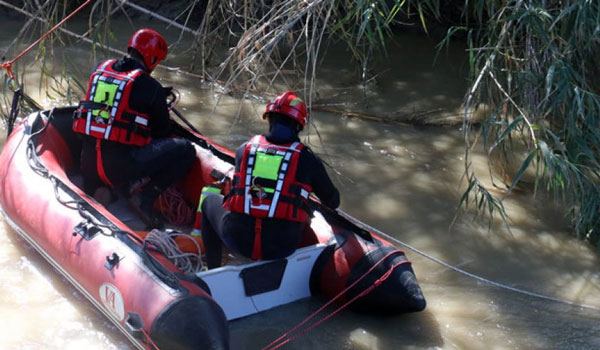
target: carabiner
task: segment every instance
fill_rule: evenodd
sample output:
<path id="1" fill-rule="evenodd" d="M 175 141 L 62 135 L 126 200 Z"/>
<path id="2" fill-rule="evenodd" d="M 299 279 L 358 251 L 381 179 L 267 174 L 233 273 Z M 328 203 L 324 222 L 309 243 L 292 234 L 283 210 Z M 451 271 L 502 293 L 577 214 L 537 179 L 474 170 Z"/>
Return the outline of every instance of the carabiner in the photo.
<path id="1" fill-rule="evenodd" d="M 14 78 L 10 76 L 9 77 L 6 84 L 7 84 L 8 89 L 10 89 L 13 93 L 17 91 L 20 88 L 18 84 Z"/>

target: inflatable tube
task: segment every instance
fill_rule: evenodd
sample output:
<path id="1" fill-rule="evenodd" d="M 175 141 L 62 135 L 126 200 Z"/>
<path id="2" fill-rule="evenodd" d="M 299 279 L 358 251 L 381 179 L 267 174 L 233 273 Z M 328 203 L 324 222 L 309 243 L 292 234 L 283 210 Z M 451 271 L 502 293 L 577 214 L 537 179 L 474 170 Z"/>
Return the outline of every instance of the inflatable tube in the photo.
<path id="1" fill-rule="evenodd" d="M 63 275 L 139 349 L 192 349 L 229 350 L 228 321 L 314 295 L 322 295 L 329 299 L 336 297 L 340 304 L 355 299 L 352 307 L 361 311 L 380 313 L 396 313 L 422 311 L 426 303 L 407 257 L 388 242 L 361 228 L 358 220 L 345 218 L 336 211 L 323 207 L 315 198 L 311 203 L 313 216 L 296 251 L 284 259 L 272 261 L 243 261 L 215 269 L 185 274 L 159 249 L 149 249 L 144 234 L 140 234 L 119 217 L 121 209 L 100 204 L 76 185 L 79 170 L 80 138 L 71 131 L 73 106 L 30 114 L 15 127 L 0 154 L 0 209 L 9 224 Z M 197 156 L 195 163 L 177 186 L 188 206 L 194 207 L 198 201 L 202 187 L 220 180 L 223 192 L 227 191 L 233 168 L 234 154 L 211 140 L 174 123 L 174 137 L 183 137 L 195 144 Z M 184 227 L 182 232 L 191 232 L 191 227 Z"/>

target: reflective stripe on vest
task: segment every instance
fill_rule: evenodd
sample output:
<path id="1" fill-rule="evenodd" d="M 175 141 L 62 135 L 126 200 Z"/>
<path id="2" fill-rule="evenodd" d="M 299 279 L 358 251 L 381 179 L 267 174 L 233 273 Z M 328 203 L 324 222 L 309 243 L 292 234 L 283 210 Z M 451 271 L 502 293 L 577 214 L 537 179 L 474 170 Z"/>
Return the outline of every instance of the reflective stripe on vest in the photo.
<path id="1" fill-rule="evenodd" d="M 260 218 L 276 218 L 297 221 L 304 221 L 308 217 L 303 205 L 308 199 L 311 189 L 309 185 L 299 183 L 296 179 L 296 174 L 300 153 L 303 147 L 299 141 L 286 145 L 270 144 L 263 136 L 259 135 L 252 138 L 246 146 L 239 173 L 235 174 L 235 182 L 231 193 L 224 204 L 227 209 Z"/>
<path id="2" fill-rule="evenodd" d="M 251 141 L 251 146 L 248 158 L 247 164 L 245 187 L 245 194 L 244 212 L 250 216 L 250 208 L 254 209 L 268 211 L 267 217 L 274 217 L 274 213 L 277 206 L 290 161 L 292 156 L 292 152 L 299 152 L 300 142 L 294 142 L 290 147 L 276 147 L 280 150 L 275 150 L 275 155 L 271 155 L 267 154 L 269 144 L 260 144 L 261 136 L 255 136 Z M 256 185 L 253 181 L 261 175 L 266 178 L 277 181 L 275 189 L 269 189 L 274 191 L 273 198 L 269 204 L 263 204 L 261 202 L 257 205 L 252 205 L 252 196 L 256 195 L 251 192 Z M 275 169 L 265 169 L 269 167 L 265 162 L 274 161 L 278 163 Z M 279 157 L 279 159 L 270 160 L 264 159 L 257 161 L 261 155 L 272 158 Z M 263 193 L 258 193 L 261 198 Z"/>
<path id="3" fill-rule="evenodd" d="M 73 126 L 74 131 L 102 139 L 140 146 L 150 143 L 150 131 L 148 127 L 148 116 L 133 110 L 129 107 L 129 98 L 134 80 L 146 72 L 140 69 L 132 70 L 125 74 L 120 72 L 114 71 L 111 67 L 116 60 L 107 60 L 101 64 L 91 76 L 85 100 L 82 100 L 78 109 L 75 114 Z"/>

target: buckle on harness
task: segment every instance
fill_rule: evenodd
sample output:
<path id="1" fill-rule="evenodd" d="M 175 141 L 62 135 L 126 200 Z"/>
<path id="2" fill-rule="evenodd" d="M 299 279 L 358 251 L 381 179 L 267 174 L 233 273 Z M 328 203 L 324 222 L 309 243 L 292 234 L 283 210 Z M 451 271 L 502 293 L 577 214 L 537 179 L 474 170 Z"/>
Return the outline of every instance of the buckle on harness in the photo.
<path id="1" fill-rule="evenodd" d="M 262 200 L 267 198 L 267 194 L 264 190 L 262 186 L 254 184 L 250 186 L 250 193 L 252 198 L 254 199 L 258 199 L 258 205 L 262 205 Z"/>
<path id="2" fill-rule="evenodd" d="M 74 113 L 74 118 L 83 118 L 88 111 L 97 110 L 99 111 L 97 115 L 93 116 L 94 120 L 97 124 L 107 124 L 107 120 L 101 116 L 102 112 L 106 112 L 110 114 L 111 106 L 102 103 L 91 101 L 80 101 L 79 105 L 77 109 Z"/>
<path id="3" fill-rule="evenodd" d="M 254 199 L 258 199 L 258 205 L 262 205 L 262 201 L 268 197 L 268 196 L 266 192 L 260 184 L 256 184 L 256 181 L 257 177 L 253 177 L 252 179 L 252 183 L 249 189 L 251 197 Z"/>

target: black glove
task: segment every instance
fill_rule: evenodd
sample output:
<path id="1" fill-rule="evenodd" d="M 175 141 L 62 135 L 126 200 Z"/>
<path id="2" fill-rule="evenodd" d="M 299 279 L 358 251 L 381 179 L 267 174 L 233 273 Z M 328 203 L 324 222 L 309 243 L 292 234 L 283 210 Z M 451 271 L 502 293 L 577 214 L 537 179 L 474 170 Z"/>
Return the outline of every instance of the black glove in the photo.
<path id="1" fill-rule="evenodd" d="M 174 92 L 173 91 L 173 87 L 169 87 L 163 87 L 163 91 L 165 95 L 166 102 L 169 109 L 171 109 L 172 104 L 176 101 L 177 98 Z"/>

